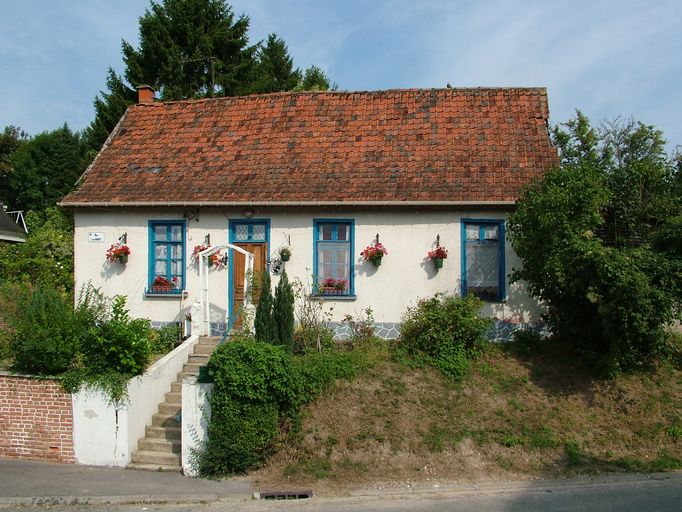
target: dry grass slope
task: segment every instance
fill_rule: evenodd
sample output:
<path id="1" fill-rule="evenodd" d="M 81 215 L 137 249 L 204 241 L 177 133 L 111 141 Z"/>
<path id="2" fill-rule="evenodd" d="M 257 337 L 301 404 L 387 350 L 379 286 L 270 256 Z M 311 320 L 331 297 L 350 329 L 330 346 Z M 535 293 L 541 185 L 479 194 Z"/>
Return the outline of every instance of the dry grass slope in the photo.
<path id="1" fill-rule="evenodd" d="M 383 352 L 374 367 L 355 381 L 338 383 L 336 389 L 307 408 L 302 431 L 297 439 L 284 440 L 265 468 L 253 473 L 252 478 L 260 488 L 310 487 L 322 493 L 342 493 L 355 488 L 426 486 L 451 483 L 566 476 L 607 471 L 654 471 L 682 467 L 682 374 L 679 364 L 662 364 L 647 374 L 627 375 L 612 381 L 595 380 L 562 353 L 528 354 L 492 346 L 475 363 L 470 376 L 461 383 L 449 382 L 431 368 L 408 369 L 395 363 Z"/>

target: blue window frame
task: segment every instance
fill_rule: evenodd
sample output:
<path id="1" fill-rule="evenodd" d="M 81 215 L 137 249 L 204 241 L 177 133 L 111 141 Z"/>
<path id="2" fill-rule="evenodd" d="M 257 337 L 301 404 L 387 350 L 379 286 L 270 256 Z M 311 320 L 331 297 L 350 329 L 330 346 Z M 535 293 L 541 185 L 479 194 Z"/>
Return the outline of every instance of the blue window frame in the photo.
<path id="1" fill-rule="evenodd" d="M 186 246 L 185 221 L 149 221 L 149 252 L 148 293 L 174 294 L 181 294 L 185 287 L 185 262 Z M 160 286 L 159 281 L 164 280 L 171 284 L 171 288 Z"/>
<path id="2" fill-rule="evenodd" d="M 462 273 L 461 277 L 462 295 L 473 294 L 486 301 L 500 301 L 504 299 L 506 282 L 504 248 L 505 243 L 504 220 L 478 219 L 463 219 L 461 224 L 462 242 Z"/>
<path id="3" fill-rule="evenodd" d="M 314 224 L 314 278 L 315 292 L 320 295 L 327 296 L 349 296 L 354 295 L 354 281 L 353 277 L 354 271 L 353 259 L 354 249 L 354 220 L 342 219 L 315 219 Z"/>

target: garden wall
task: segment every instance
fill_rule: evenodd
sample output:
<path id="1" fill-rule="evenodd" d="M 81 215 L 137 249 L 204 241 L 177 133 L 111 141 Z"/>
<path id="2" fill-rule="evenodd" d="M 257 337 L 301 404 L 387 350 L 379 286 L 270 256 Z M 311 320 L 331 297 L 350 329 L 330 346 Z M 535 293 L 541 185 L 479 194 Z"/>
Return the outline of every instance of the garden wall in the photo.
<path id="1" fill-rule="evenodd" d="M 64 392 L 58 382 L 54 380 L 37 379 L 29 376 L 11 375 L 5 372 L 0 372 L 0 456 L 27 459 L 33 459 L 67 463 L 75 463 L 73 440 L 73 419 L 71 395 Z"/>

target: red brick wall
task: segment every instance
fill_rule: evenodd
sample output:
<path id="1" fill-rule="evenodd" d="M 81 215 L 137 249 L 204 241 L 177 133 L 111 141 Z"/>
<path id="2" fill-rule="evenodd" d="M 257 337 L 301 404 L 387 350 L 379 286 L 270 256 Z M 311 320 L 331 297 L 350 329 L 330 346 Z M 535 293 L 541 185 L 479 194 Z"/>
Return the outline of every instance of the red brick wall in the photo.
<path id="1" fill-rule="evenodd" d="M 58 382 L 51 380 L 41 380 L 29 377 L 0 375 L 0 456 L 7 457 L 74 463 L 72 406 L 71 395 L 63 392 Z"/>

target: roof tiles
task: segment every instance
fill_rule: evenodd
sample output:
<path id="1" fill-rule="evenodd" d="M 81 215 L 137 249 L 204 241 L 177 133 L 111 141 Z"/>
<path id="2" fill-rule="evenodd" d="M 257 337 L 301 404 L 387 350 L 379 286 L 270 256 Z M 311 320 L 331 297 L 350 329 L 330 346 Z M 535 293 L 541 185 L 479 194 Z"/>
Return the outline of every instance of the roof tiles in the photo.
<path id="1" fill-rule="evenodd" d="M 558 162 L 556 150 L 550 143 L 547 130 L 548 109 L 546 91 L 541 88 L 516 88 L 512 89 L 452 89 L 284 93 L 134 105 L 129 108 L 109 140 L 87 172 L 80 187 L 64 199 L 62 205 L 141 204 L 321 203 L 406 202 L 509 202 L 517 199 L 520 187 Z"/>

